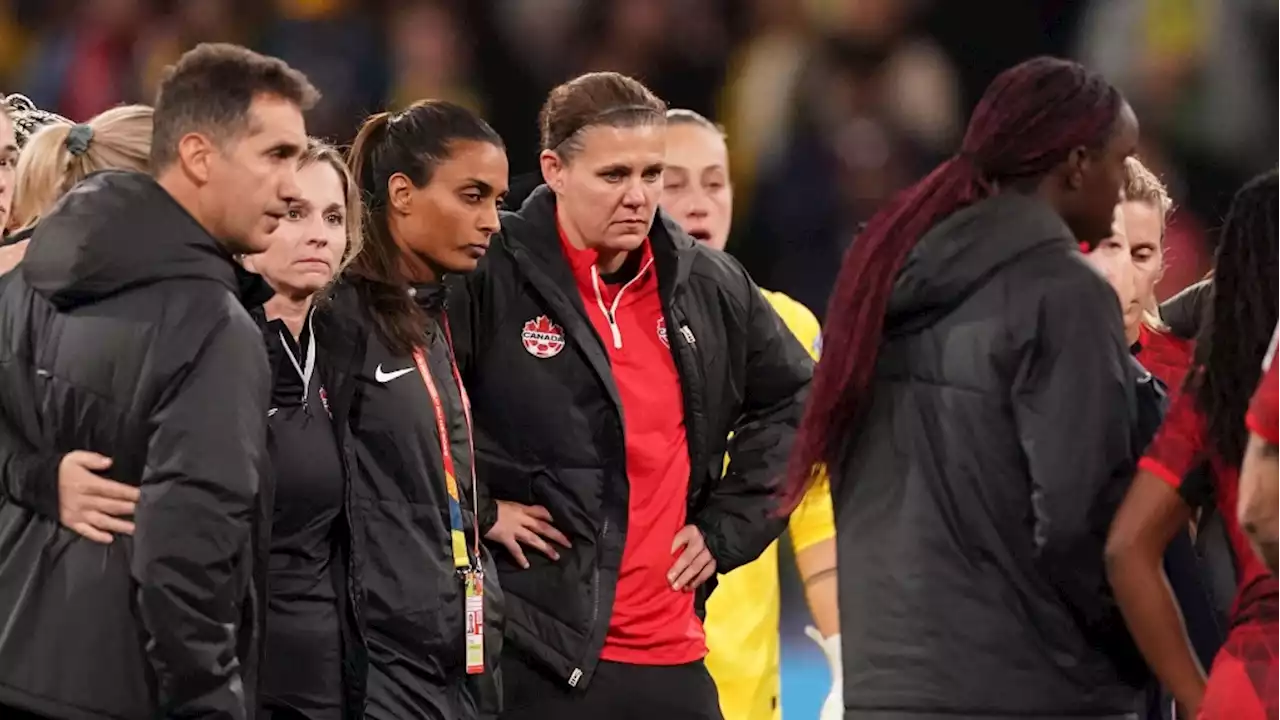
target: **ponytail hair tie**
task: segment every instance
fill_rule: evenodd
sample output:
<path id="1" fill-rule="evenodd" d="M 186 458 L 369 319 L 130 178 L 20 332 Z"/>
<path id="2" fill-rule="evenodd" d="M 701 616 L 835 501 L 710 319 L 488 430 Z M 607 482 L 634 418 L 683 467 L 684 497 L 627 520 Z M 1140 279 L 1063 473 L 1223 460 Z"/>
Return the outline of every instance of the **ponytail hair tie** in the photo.
<path id="1" fill-rule="evenodd" d="M 94 130 L 90 125 L 81 123 L 75 125 L 70 128 L 65 142 L 65 146 L 72 156 L 80 156 L 87 152 L 94 135 Z"/>

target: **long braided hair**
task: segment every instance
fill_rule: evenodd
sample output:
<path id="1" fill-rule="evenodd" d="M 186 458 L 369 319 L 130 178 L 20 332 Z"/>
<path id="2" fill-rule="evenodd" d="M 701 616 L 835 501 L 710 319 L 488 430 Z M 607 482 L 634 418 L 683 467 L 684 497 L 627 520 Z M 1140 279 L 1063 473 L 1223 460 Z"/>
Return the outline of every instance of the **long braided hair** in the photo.
<path id="1" fill-rule="evenodd" d="M 1004 71 L 992 82 L 972 115 L 959 153 L 914 185 L 901 193 L 869 221 L 846 253 L 828 309 L 824 340 L 824 357 L 816 369 L 808 403 L 793 453 L 783 500 L 785 507 L 794 507 L 816 476 L 815 466 L 833 461 L 838 439 L 856 431 L 867 397 L 877 358 L 891 286 L 910 251 L 930 228 L 956 211 L 995 194 L 999 184 L 1020 185 L 1044 176 L 1079 147 L 1100 148 L 1111 138 L 1124 102 L 1118 91 L 1098 75 L 1073 62 L 1041 56 Z"/>
<path id="2" fill-rule="evenodd" d="M 1195 372 L 1188 374 L 1187 391 L 1194 393 L 1196 404 L 1207 420 L 1209 439 L 1222 460 L 1234 466 L 1241 462 L 1247 440 L 1244 419 L 1249 401 L 1260 378 L 1262 362 L 1277 323 L 1278 186 L 1276 170 L 1250 180 L 1235 194 L 1222 229 L 1215 256 L 1213 288 L 1205 319 L 1196 337 Z"/>

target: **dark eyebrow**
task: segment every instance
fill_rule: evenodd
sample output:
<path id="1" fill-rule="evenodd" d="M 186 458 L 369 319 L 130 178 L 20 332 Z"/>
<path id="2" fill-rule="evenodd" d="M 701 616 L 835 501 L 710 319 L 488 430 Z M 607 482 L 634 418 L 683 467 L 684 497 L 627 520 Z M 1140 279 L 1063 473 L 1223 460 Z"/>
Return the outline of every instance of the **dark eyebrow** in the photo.
<path id="1" fill-rule="evenodd" d="M 628 165 L 619 163 L 617 164 L 606 166 L 597 171 L 597 175 L 622 174 L 630 174 L 632 171 L 632 167 Z M 654 163 L 643 168 L 643 173 L 655 172 L 658 173 L 662 172 L 665 166 L 664 163 Z"/>
<path id="2" fill-rule="evenodd" d="M 487 196 L 494 193 L 494 187 L 485 181 L 474 178 L 470 178 L 465 183 L 465 187 L 470 187 L 476 189 L 483 195 Z"/>
<path id="3" fill-rule="evenodd" d="M 285 142 L 281 142 L 271 147 L 266 154 L 271 155 L 278 155 L 286 159 L 298 157 L 303 151 L 303 147 L 295 143 Z"/>
<path id="4" fill-rule="evenodd" d="M 326 209 L 325 207 L 324 213 L 337 212 L 345 212 L 345 205 L 338 203 L 331 203 Z"/>
<path id="5" fill-rule="evenodd" d="M 4 145 L 1 149 L 0 147 L 0 152 L 11 153 L 17 153 L 19 149 L 15 144 Z"/>

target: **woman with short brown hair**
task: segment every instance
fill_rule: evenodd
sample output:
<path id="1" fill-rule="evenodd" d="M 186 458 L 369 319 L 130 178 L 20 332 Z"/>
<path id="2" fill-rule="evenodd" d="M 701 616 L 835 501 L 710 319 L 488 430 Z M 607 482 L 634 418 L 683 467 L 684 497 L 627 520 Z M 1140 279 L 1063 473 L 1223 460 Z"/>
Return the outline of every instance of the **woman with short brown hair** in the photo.
<path id="1" fill-rule="evenodd" d="M 478 508 L 487 538 L 507 548 L 495 558 L 507 596 L 508 648 L 503 659 L 506 719 L 641 717 L 720 719 L 716 688 L 703 663 L 707 645 L 700 617 L 710 578 L 753 560 L 775 539 L 785 524 L 774 499 L 811 371 L 811 359 L 780 322 L 746 272 L 729 256 L 700 245 L 658 208 L 666 153 L 666 105 L 638 81 L 618 73 L 590 73 L 553 89 L 540 114 L 542 187 L 502 220 L 502 237 L 450 305 L 459 359 L 474 406 L 478 471 L 490 498 Z M 732 460 L 721 478 L 726 447 Z"/>

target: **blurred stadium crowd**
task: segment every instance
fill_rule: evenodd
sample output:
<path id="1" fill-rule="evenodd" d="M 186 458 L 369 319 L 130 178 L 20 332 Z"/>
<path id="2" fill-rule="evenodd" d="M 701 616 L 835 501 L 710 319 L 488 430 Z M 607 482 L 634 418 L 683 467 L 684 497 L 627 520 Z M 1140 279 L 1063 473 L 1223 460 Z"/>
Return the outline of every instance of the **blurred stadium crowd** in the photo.
<path id="1" fill-rule="evenodd" d="M 1216 228 L 1233 190 L 1276 158 L 1277 4 L 1271 0 L 768 0 L 0 0 L 0 90 L 26 93 L 38 104 L 80 121 L 119 103 L 150 100 L 162 68 L 199 41 L 231 40 L 277 55 L 306 73 L 325 94 L 307 122 L 315 134 L 346 143 L 366 113 L 428 96 L 459 101 L 483 114 L 508 143 L 513 177 L 536 169 L 536 110 L 550 87 L 582 71 L 610 68 L 640 78 L 671 105 L 700 111 L 728 128 L 739 216 L 731 246 L 761 285 L 788 293 L 822 316 L 840 257 L 855 228 L 891 193 L 955 150 L 967 116 L 983 88 L 999 70 L 1040 52 L 1072 57 L 1107 75 L 1130 99 L 1143 123 L 1142 159 L 1168 183 L 1178 208 L 1169 231 L 1165 288 L 1182 288 L 1207 269 Z"/>

